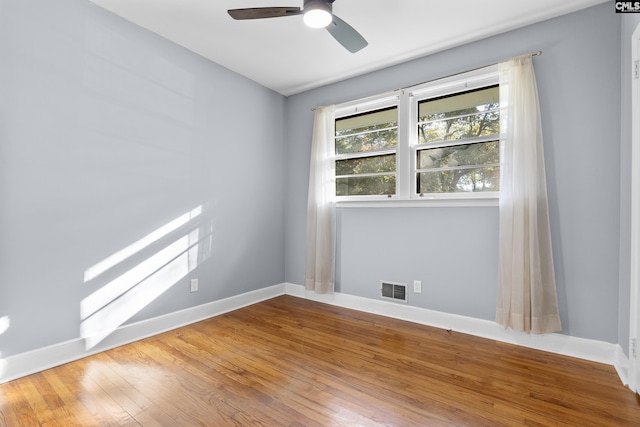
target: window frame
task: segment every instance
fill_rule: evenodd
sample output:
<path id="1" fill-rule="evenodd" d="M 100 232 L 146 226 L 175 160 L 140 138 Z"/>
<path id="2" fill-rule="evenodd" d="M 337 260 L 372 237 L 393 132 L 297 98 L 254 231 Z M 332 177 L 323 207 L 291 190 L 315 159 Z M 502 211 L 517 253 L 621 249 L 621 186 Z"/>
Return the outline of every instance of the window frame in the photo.
<path id="1" fill-rule="evenodd" d="M 398 164 L 398 153 L 401 143 L 400 127 L 400 107 L 399 102 L 400 98 L 396 92 L 393 92 L 341 104 L 335 108 L 335 120 L 337 120 L 351 116 L 369 113 L 390 108 L 397 108 L 398 113 L 397 132 L 398 130 L 396 149 L 390 149 L 380 150 L 373 152 L 346 154 L 337 154 L 334 152 L 334 161 L 352 158 L 360 158 L 380 156 L 384 153 L 395 153 L 396 157 L 396 192 L 392 195 L 367 195 L 335 196 L 337 202 L 357 201 L 382 201 L 395 198 L 398 194 L 398 188 L 400 177 L 398 173 L 399 169 Z M 335 138 L 334 136 L 334 148 L 335 150 Z M 336 179 L 339 176 L 335 175 Z"/>
<path id="2" fill-rule="evenodd" d="M 413 86 L 336 105 L 335 114 L 336 119 L 344 118 L 353 115 L 395 106 L 398 108 L 398 141 L 396 149 L 396 193 L 392 195 L 381 195 L 335 196 L 338 207 L 369 207 L 378 206 L 382 207 L 401 206 L 498 206 L 499 192 L 426 193 L 421 196 L 417 191 L 416 175 L 417 171 L 417 153 L 428 144 L 418 144 L 418 104 L 422 101 L 490 86 L 499 85 L 498 65 L 496 64 Z M 441 143 L 434 143 L 431 147 L 438 145 L 458 145 L 454 141 Z M 461 140 L 459 145 L 468 144 L 470 140 Z"/>

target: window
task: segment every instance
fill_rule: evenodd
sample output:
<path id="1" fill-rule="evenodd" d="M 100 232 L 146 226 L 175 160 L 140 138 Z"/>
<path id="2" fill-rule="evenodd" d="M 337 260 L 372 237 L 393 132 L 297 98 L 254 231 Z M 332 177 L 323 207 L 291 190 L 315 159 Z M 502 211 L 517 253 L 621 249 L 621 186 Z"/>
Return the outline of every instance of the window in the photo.
<path id="1" fill-rule="evenodd" d="M 336 194 L 338 201 L 374 200 L 477 199 L 497 198 L 500 181 L 500 110 L 497 66 L 492 66 L 383 95 L 336 106 L 335 140 Z"/>
<path id="2" fill-rule="evenodd" d="M 336 120 L 335 124 L 336 180 L 336 196 L 391 195 L 396 193 L 396 153 L 398 142 L 398 107 L 392 107 L 354 115 Z"/>
<path id="3" fill-rule="evenodd" d="M 425 100 L 418 102 L 418 145 L 416 152 L 416 176 L 417 194 L 495 191 L 499 190 L 500 175 L 499 170 L 499 136 L 500 122 L 499 99 L 499 86 L 489 87 Z"/>

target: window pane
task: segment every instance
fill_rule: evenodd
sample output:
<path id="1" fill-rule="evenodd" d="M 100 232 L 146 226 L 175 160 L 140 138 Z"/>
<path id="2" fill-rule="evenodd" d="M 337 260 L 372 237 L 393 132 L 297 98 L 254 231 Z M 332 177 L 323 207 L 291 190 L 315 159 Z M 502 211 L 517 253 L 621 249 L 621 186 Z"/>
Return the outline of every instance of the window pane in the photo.
<path id="1" fill-rule="evenodd" d="M 397 107 L 381 110 L 335 120 L 336 130 L 336 138 L 335 145 L 337 154 L 356 153 L 386 149 L 395 147 L 397 144 Z"/>
<path id="2" fill-rule="evenodd" d="M 397 144 L 397 129 L 394 129 L 379 131 L 351 136 L 336 138 L 336 154 L 356 153 L 381 150 L 395 147 Z"/>
<path id="3" fill-rule="evenodd" d="M 371 130 L 397 126 L 397 107 L 393 107 L 387 109 L 379 110 L 338 119 L 337 118 L 335 126 L 336 132 L 336 136 L 342 136 Z"/>
<path id="4" fill-rule="evenodd" d="M 395 172 L 396 168 L 396 156 L 392 154 L 391 155 L 375 156 L 371 157 L 357 158 L 345 160 L 340 160 L 336 162 L 336 175 L 351 175 L 367 173 L 390 172 Z"/>
<path id="5" fill-rule="evenodd" d="M 424 121 L 435 120 L 465 114 L 470 110 L 474 112 L 488 110 L 493 106 L 499 105 L 499 85 L 467 92 L 454 94 L 443 97 L 426 100 L 419 102 L 419 121 Z"/>
<path id="6" fill-rule="evenodd" d="M 476 114 L 468 115 L 455 118 L 424 123 L 418 125 L 419 139 L 419 143 L 423 144 L 428 142 L 474 138 L 484 136 L 499 135 L 499 110 L 494 110 Z"/>
<path id="7" fill-rule="evenodd" d="M 427 123 L 419 123 L 418 128 L 419 144 L 436 141 L 462 139 L 499 134 L 499 90 L 498 86 L 419 102 L 418 121 Z"/>
<path id="8" fill-rule="evenodd" d="M 417 164 L 419 169 L 443 168 L 460 166 L 481 165 L 498 164 L 500 161 L 499 141 L 491 141 L 489 142 L 457 145 L 453 146 L 430 149 L 419 150 L 417 153 Z"/>
<path id="9" fill-rule="evenodd" d="M 395 194 L 396 186 L 396 175 L 390 175 L 367 177 L 359 177 L 337 178 L 336 181 L 336 196 L 342 196 L 371 195 L 390 195 Z"/>
<path id="10" fill-rule="evenodd" d="M 499 191 L 500 175 L 500 171 L 499 167 L 494 166 L 466 169 L 458 169 L 442 171 L 424 172 L 418 173 L 417 185 L 418 193 L 439 193 Z"/>

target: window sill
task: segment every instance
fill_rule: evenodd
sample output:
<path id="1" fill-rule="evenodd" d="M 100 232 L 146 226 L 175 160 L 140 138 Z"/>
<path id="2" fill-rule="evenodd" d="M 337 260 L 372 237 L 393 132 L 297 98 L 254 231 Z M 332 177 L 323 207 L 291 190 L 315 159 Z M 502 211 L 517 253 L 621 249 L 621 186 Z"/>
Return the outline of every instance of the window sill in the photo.
<path id="1" fill-rule="evenodd" d="M 341 208 L 376 208 L 418 207 L 422 208 L 427 207 L 499 207 L 499 195 L 488 195 L 483 197 L 451 198 L 439 198 L 403 199 L 380 199 L 358 200 L 342 200 L 336 202 L 336 207 Z"/>

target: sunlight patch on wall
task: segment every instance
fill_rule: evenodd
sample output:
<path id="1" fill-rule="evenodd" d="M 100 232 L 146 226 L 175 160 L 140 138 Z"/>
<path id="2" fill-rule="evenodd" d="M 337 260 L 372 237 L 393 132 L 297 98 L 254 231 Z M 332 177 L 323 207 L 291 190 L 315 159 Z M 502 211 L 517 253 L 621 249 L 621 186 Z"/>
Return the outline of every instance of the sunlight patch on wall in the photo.
<path id="1" fill-rule="evenodd" d="M 80 311 L 82 319 L 86 319 L 128 291 L 135 286 L 141 283 L 147 278 L 167 265 L 181 254 L 185 252 L 190 245 L 190 241 L 197 241 L 198 230 L 196 230 L 189 235 L 181 238 L 129 270 L 120 276 L 105 285 L 81 301 Z"/>
<path id="2" fill-rule="evenodd" d="M 92 277 L 93 281 L 98 280 L 103 273 L 111 273 L 102 277 L 107 282 L 81 301 L 80 306 L 81 320 L 80 335 L 85 341 L 86 348 L 90 349 L 102 341 L 149 304 L 185 277 L 210 256 L 213 236 L 213 220 L 205 221 L 199 216 L 204 212 L 201 206 L 173 220 L 141 239 L 85 271 L 85 277 Z M 119 264 L 135 255 L 143 259 L 135 265 L 111 279 Z M 167 246 L 146 257 L 142 250 L 153 243 L 168 240 Z M 121 264 L 120 269 L 124 270 Z"/>
<path id="3" fill-rule="evenodd" d="M 9 316 L 2 316 L 4 317 L 0 317 L 0 335 L 4 334 L 9 328 L 10 326 L 10 320 Z M 0 378 L 2 378 L 6 372 L 7 366 L 7 362 L 2 357 L 2 353 L 0 350 Z"/>
<path id="4" fill-rule="evenodd" d="M 144 237 L 101 261 L 85 270 L 84 275 L 84 279 L 85 283 L 97 277 L 118 264 L 174 231 L 196 218 L 202 213 L 202 205 L 190 211 L 173 220 Z"/>
<path id="5" fill-rule="evenodd" d="M 84 315 L 81 325 L 81 337 L 85 338 L 88 349 L 93 347 L 113 332 L 125 322 L 180 280 L 185 277 L 196 267 L 199 245 L 190 246 L 190 242 L 197 241 L 198 235 L 198 229 L 185 236 L 131 270 L 116 280 L 127 289 L 124 293 L 116 295 L 115 299 L 100 299 L 92 297 L 109 286 L 109 284 L 81 302 L 81 311 Z M 136 269 L 148 277 L 138 282 L 118 281 L 124 276 L 128 276 L 130 272 L 135 272 L 134 277 L 139 275 Z M 147 268 L 154 268 L 161 263 L 162 267 L 154 271 Z M 113 290 L 109 289 L 105 294 L 111 296 Z M 90 307 L 99 307 L 97 311 L 90 311 Z M 168 257 L 170 261 L 162 264 Z"/>
<path id="6" fill-rule="evenodd" d="M 10 325 L 10 321 L 9 316 L 2 316 L 4 317 L 0 317 L 0 335 L 1 335 L 7 331 L 9 329 Z"/>

